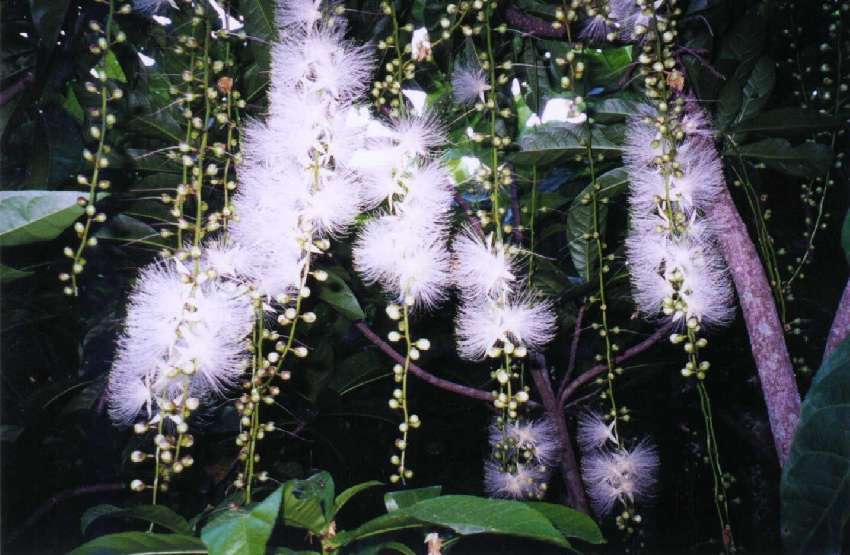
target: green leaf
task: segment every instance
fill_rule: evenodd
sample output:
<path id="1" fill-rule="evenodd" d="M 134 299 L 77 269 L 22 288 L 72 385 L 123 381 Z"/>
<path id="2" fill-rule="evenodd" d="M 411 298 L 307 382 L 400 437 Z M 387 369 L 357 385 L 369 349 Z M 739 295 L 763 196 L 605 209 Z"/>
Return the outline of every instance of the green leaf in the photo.
<path id="1" fill-rule="evenodd" d="M 6 283 L 27 277 L 33 274 L 33 271 L 21 270 L 0 263 L 0 283 Z"/>
<path id="2" fill-rule="evenodd" d="M 108 78 L 125 83 L 127 82 L 126 76 L 117 58 L 112 50 L 108 50 L 103 60 L 105 67 L 105 71 Z"/>
<path id="3" fill-rule="evenodd" d="M 23 190 L 25 191 L 0 191 L 0 246 L 4 247 L 15 246 L 53 239 L 59 235 L 83 213 L 83 209 L 77 204 L 77 199 L 85 195 L 72 191 Z"/>
<path id="4" fill-rule="evenodd" d="M 340 532 L 333 539 L 331 543 L 339 548 L 352 542 L 387 533 L 405 529 L 424 527 L 424 525 L 421 521 L 407 514 L 405 510 L 399 510 L 388 514 L 382 515 L 364 523 L 354 530 Z"/>
<path id="5" fill-rule="evenodd" d="M 633 61 L 633 45 L 627 45 L 620 47 L 596 49 L 598 48 L 589 48 L 584 50 L 584 54 L 589 62 L 588 65 L 588 73 L 590 82 L 594 86 L 605 86 L 615 84 L 619 77 L 629 66 Z"/>
<path id="6" fill-rule="evenodd" d="M 330 517 L 332 520 L 342 507 L 352 498 L 359 493 L 367 489 L 384 485 L 381 481 L 372 480 L 355 485 L 345 490 L 337 496 L 334 502 L 334 508 Z"/>
<path id="7" fill-rule="evenodd" d="M 249 46 L 255 61 L 243 75 L 246 82 L 245 93 L 249 101 L 269 83 L 270 57 L 270 46 L 277 34 L 274 10 L 275 2 L 271 0 L 248 0 L 239 4 L 240 11 L 244 18 L 245 32 L 250 37 Z"/>
<path id="8" fill-rule="evenodd" d="M 332 477 L 326 472 L 321 472 L 305 480 L 290 480 L 283 485 L 283 505 L 281 517 L 287 525 L 303 528 L 315 534 L 321 534 L 327 527 L 331 521 L 334 513 L 334 483 Z"/>
<path id="9" fill-rule="evenodd" d="M 839 128 L 842 124 L 841 120 L 835 117 L 821 114 L 814 111 L 795 107 L 786 107 L 763 112 L 742 122 L 734 127 L 733 131 L 737 133 L 754 133 L 773 136 L 809 136 L 817 132 Z"/>
<path id="10" fill-rule="evenodd" d="M 284 486 L 276 490 L 263 501 L 247 511 L 243 509 L 227 510 L 203 528 L 201 535 L 204 544 L 208 547 L 210 555 L 261 555 L 265 553 L 267 543 L 277 522 L 284 494 Z"/>
<path id="11" fill-rule="evenodd" d="M 842 546 L 846 544 L 845 535 L 850 516 L 850 400 L 850 339 L 846 339 L 833 351 L 815 375 L 811 388 L 801 408 L 801 416 L 782 476 L 780 489 L 781 509 L 781 534 L 787 550 L 792 553 L 831 554 L 842 552 Z"/>
<path id="12" fill-rule="evenodd" d="M 319 298 L 330 305 L 341 314 L 350 320 L 355 321 L 364 319 L 365 315 L 357 299 L 346 282 L 336 272 L 328 271 L 328 277 L 326 281 L 322 283 L 319 289 Z"/>
<path id="13" fill-rule="evenodd" d="M 123 532 L 99 537 L 71 551 L 68 555 L 159 555 L 179 555 L 205 554 L 207 551 L 202 541 L 192 536 L 173 534 L 159 534 L 143 532 Z"/>
<path id="14" fill-rule="evenodd" d="M 756 61 L 745 62 L 738 67 L 731 79 L 727 81 L 720 93 L 718 110 L 716 121 L 719 129 L 728 129 L 744 120 L 757 114 L 768 100 L 775 82 L 775 64 L 770 58 L 762 57 Z"/>
<path id="15" fill-rule="evenodd" d="M 595 211 L 593 203 L 588 201 L 593 193 L 593 184 L 590 184 L 574 199 L 569 208 L 567 214 L 566 235 L 571 259 L 578 274 L 585 281 L 590 281 L 598 261 L 598 254 L 596 250 L 596 242 L 593 236 L 595 231 L 603 236 L 607 217 L 607 205 L 598 201 Z"/>
<path id="16" fill-rule="evenodd" d="M 590 112 L 595 121 L 601 123 L 608 123 L 614 121 L 621 121 L 639 114 L 641 107 L 646 104 L 636 99 L 621 97 L 607 97 L 599 101 L 589 100 Z"/>
<path id="17" fill-rule="evenodd" d="M 81 519 L 81 532 L 85 534 L 90 525 L 97 519 L 108 516 L 112 517 L 143 520 L 160 526 L 178 534 L 192 535 L 192 531 L 186 519 L 164 505 L 141 505 L 128 508 L 121 508 L 107 503 L 89 508 L 83 515 Z"/>
<path id="18" fill-rule="evenodd" d="M 437 497 L 441 494 L 442 486 L 436 485 L 421 488 L 395 491 L 386 493 L 384 497 L 384 501 L 387 511 L 391 512 L 411 506 L 421 501 Z"/>
<path id="19" fill-rule="evenodd" d="M 535 510 L 520 502 L 492 499 L 461 495 L 447 495 L 425 500 L 396 513 L 402 513 L 426 523 L 449 528 L 462 535 L 487 534 L 501 534 L 538 540 L 569 548 L 569 543 L 541 512 Z"/>
<path id="20" fill-rule="evenodd" d="M 550 123 L 536 126 L 523 131 L 518 140 L 520 151 L 513 153 L 510 157 L 510 161 L 516 164 L 529 166 L 533 165 L 544 166 L 574 160 L 576 156 L 585 156 L 587 152 L 587 140 L 585 128 L 562 124 Z M 613 142 L 609 132 L 613 130 L 601 125 L 597 125 L 592 128 L 591 142 L 593 153 L 611 157 L 619 156 L 622 150 L 622 146 Z"/>
<path id="21" fill-rule="evenodd" d="M 794 146 L 785 139 L 777 138 L 770 138 L 738 147 L 737 152 L 740 156 L 748 160 L 757 167 L 765 167 L 798 177 L 814 177 L 822 175 L 829 169 L 832 159 L 833 152 L 828 146 L 811 142 L 807 142 Z"/>
<path id="22" fill-rule="evenodd" d="M 585 514 L 563 505 L 541 502 L 524 502 L 528 506 L 544 515 L 563 536 L 570 538 L 575 538 L 591 544 L 603 544 L 605 540 L 600 529 L 592 518 Z"/>

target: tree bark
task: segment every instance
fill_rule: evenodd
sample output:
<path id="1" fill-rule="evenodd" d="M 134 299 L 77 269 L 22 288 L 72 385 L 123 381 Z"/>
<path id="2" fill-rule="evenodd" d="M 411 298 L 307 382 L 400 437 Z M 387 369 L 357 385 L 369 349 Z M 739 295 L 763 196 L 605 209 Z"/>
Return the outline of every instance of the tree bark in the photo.
<path id="1" fill-rule="evenodd" d="M 716 200 L 712 216 L 718 242 L 731 274 L 736 289 L 751 343 L 751 349 L 760 380 L 774 442 L 780 465 L 784 465 L 788 455 L 800 412 L 800 397 L 792 365 L 785 342 L 783 327 L 779 318 L 770 286 L 755 247 L 727 189 L 724 188 Z"/>
<path id="2" fill-rule="evenodd" d="M 539 354 L 531 355 L 530 373 L 540 396 L 547 416 L 555 423 L 558 433 L 561 450 L 560 470 L 566 488 L 567 502 L 570 506 L 585 513 L 589 513 L 589 507 L 581 477 L 578 463 L 572 443 L 565 412 L 555 395 L 548 377 L 545 358 Z"/>
<path id="3" fill-rule="evenodd" d="M 849 278 L 841 298 L 828 334 L 823 358 L 824 362 L 828 356 L 850 333 L 850 280 Z"/>

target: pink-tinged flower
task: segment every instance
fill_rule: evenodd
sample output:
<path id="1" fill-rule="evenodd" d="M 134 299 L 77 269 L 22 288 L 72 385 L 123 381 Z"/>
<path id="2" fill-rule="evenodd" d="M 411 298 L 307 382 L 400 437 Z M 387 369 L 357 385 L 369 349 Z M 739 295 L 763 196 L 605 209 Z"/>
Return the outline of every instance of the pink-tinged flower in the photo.
<path id="1" fill-rule="evenodd" d="M 608 515 L 617 503 L 626 501 L 638 503 L 643 502 L 652 497 L 657 478 L 658 460 L 657 451 L 647 440 L 643 440 L 631 449 L 605 450 L 596 450 L 584 457 L 582 461 L 582 477 L 595 512 L 600 516 Z"/>
<path id="2" fill-rule="evenodd" d="M 608 446 L 613 446 L 618 443 L 614 434 L 614 420 L 607 422 L 602 415 L 594 411 L 587 411 L 579 417 L 577 438 L 580 446 L 584 452 L 588 452 Z"/>
<path id="3" fill-rule="evenodd" d="M 278 24 L 282 27 L 287 27 L 294 26 L 306 28 L 312 28 L 322 21 L 323 14 L 322 10 L 323 0 L 287 0 L 278 3 L 277 10 L 277 14 Z M 330 14 L 334 5 L 332 5 L 326 8 Z"/>
<path id="4" fill-rule="evenodd" d="M 484 70 L 476 63 L 466 63 L 468 64 L 456 66 L 452 76 L 452 92 L 454 100 L 461 104 L 473 104 L 477 102 L 485 102 L 485 95 L 491 88 Z"/>
<path id="5" fill-rule="evenodd" d="M 516 465 L 515 471 L 511 472 L 503 469 L 499 463 L 487 460 L 484 466 L 484 489 L 487 495 L 491 497 L 515 499 L 540 499 L 545 492 L 548 473 L 545 467 L 521 463 Z"/>
<path id="6" fill-rule="evenodd" d="M 553 421 L 547 418 L 542 418 L 535 420 L 519 420 L 508 423 L 505 431 L 508 437 L 513 438 L 518 448 L 530 452 L 533 456 L 533 460 L 545 466 L 554 466 L 560 459 L 560 451 L 561 447 L 556 427 Z"/>
<path id="7" fill-rule="evenodd" d="M 480 360 L 486 357 L 493 347 L 509 341 L 512 345 L 530 350 L 539 350 L 555 336 L 555 316 L 551 303 L 545 300 L 541 301 L 535 300 L 530 293 L 521 291 L 512 295 L 503 301 L 488 298 L 463 304 L 456 320 L 456 330 L 458 351 L 461 357 L 471 360 Z"/>
<path id="8" fill-rule="evenodd" d="M 609 25 L 610 21 L 600 14 L 584 19 L 581 24 L 581 30 L 579 34 L 579 39 L 594 44 L 603 44 L 609 41 L 609 35 L 615 32 L 616 27 Z"/>
<path id="9" fill-rule="evenodd" d="M 496 240 L 492 233 L 483 238 L 476 229 L 466 226 L 455 236 L 452 244 L 453 258 L 452 270 L 454 282 L 464 299 L 471 301 L 480 300 L 486 297 L 495 297 L 513 291 L 518 281 L 519 260 L 510 246 Z"/>

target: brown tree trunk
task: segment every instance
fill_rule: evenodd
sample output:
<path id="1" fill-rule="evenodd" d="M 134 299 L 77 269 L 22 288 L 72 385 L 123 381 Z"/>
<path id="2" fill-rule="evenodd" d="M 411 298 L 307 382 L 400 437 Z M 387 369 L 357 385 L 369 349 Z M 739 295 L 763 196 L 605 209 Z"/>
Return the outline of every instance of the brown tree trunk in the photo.
<path id="1" fill-rule="evenodd" d="M 800 414 L 800 397 L 792 365 L 785 342 L 783 327 L 779 318 L 769 283 L 755 247 L 727 189 L 717 197 L 711 216 L 717 228 L 717 238 L 734 282 L 751 343 L 751 349 L 758 373 L 767 410 L 775 447 L 780 464 L 784 466 Z"/>

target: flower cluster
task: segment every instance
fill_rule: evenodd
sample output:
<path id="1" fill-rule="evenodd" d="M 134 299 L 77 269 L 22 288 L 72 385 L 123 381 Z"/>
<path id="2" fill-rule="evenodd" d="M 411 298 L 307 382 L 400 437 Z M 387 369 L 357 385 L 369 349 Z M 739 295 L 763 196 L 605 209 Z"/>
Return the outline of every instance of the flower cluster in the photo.
<path id="1" fill-rule="evenodd" d="M 630 448 L 618 447 L 612 439 L 610 427 L 599 414 L 589 413 L 582 417 L 579 426 L 579 437 L 584 454 L 582 462 L 582 477 L 595 512 L 601 517 L 611 513 L 615 505 L 620 504 L 627 508 L 616 518 L 618 527 L 622 529 L 641 522 L 641 516 L 628 508 L 652 498 L 657 478 L 658 460 L 657 451 L 648 440 L 642 440 Z"/>
<path id="2" fill-rule="evenodd" d="M 217 225 L 202 225 L 203 205 L 200 195 L 206 177 L 216 175 L 201 163 L 206 150 L 181 149 L 189 163 L 185 164 L 186 196 L 197 197 L 197 218 L 177 229 L 192 229 L 192 239 L 172 257 L 144 269 L 130 300 L 126 328 L 110 378 L 110 410 L 116 422 L 131 423 L 144 411 L 147 418 L 134 426 L 139 434 L 155 426 L 157 472 L 153 489 L 162 491 L 160 461 L 178 473 L 176 456 L 187 443 L 188 416 L 207 397 L 220 394 L 249 371 L 251 377 L 240 382 L 244 392 L 236 404 L 242 418 L 242 431 L 236 440 L 244 466 L 234 485 L 245 488 L 249 502 L 259 439 L 275 425 L 259 422 L 259 403 L 273 403 L 280 390 L 272 381 L 291 376 L 282 366 L 287 355 L 307 356 L 307 348 L 295 343 L 296 324 L 315 322 L 315 313 L 304 310 L 302 301 L 310 296 L 309 276 L 323 282 L 328 272 L 312 269 L 313 257 L 329 248 L 329 239 L 343 233 L 365 205 L 364 179 L 352 163 L 352 153 L 365 147 L 370 122 L 353 103 L 363 92 L 372 65 L 368 51 L 344 41 L 342 22 L 318 16 L 316 3 L 297 0 L 281 5 L 280 18 L 286 38 L 272 47 L 272 76 L 268 119 L 245 125 L 238 191 L 228 209 L 232 221 L 223 234 L 202 242 L 203 233 L 221 228 Z M 266 322 L 276 320 L 287 332 L 266 329 Z M 193 28 L 205 12 L 193 8 Z M 151 457 L 140 452 L 132 455 L 136 463 Z M 194 48 L 191 37 L 181 42 L 181 48 Z M 205 84 L 209 81 L 208 67 L 201 63 Z M 142 490 L 148 487 L 137 479 L 133 489 Z M 178 436 L 167 435 L 173 424 Z M 275 343 L 273 348 L 263 349 L 267 341 Z"/>
<path id="3" fill-rule="evenodd" d="M 415 309 L 431 310 L 447 297 L 450 280 L 447 244 L 449 213 L 452 201 L 452 187 L 447 170 L 433 157 L 435 149 L 443 140 L 438 123 L 429 116 L 401 118 L 388 127 L 374 121 L 365 147 L 353 153 L 351 163 L 362 175 L 363 199 L 369 207 L 382 207 L 360 232 L 353 249 L 354 267 L 367 284 L 379 284 L 393 299 L 386 312 L 398 326 L 387 335 L 391 342 L 403 342 L 405 349 L 405 362 L 394 367 L 394 380 L 400 387 L 395 388 L 388 405 L 402 413 L 402 421 L 399 425 L 400 436 L 395 443 L 398 452 L 390 458 L 397 471 L 390 478 L 393 483 L 413 477 L 413 473 L 405 461 L 409 430 L 421 424 L 418 416 L 409 412 L 407 376 L 409 365 L 431 346 L 428 338 L 414 338 L 410 323 L 410 312 Z"/>
<path id="4" fill-rule="evenodd" d="M 547 483 L 553 466 L 557 463 L 558 457 L 559 443 L 554 423 L 546 418 L 536 420 L 527 420 L 521 419 L 505 424 L 498 420 L 491 425 L 489 441 L 493 450 L 492 459 L 485 463 L 484 488 L 488 496 L 521 499 L 539 499 L 544 497 L 547 490 Z"/>
<path id="5" fill-rule="evenodd" d="M 93 144 L 94 151 L 88 148 L 83 149 L 83 158 L 87 166 L 91 166 L 87 174 L 81 173 L 77 175 L 77 184 L 88 188 L 87 196 L 79 196 L 77 203 L 83 210 L 84 218 L 74 224 L 74 230 L 80 241 L 76 247 L 66 246 L 63 254 L 71 260 L 70 271 L 59 273 L 60 282 L 64 283 L 63 293 L 70 296 L 78 296 L 78 277 L 84 271 L 86 263 L 85 248 L 97 246 L 97 238 L 91 235 L 94 225 L 106 221 L 106 214 L 97 210 L 98 194 L 111 188 L 110 180 L 104 178 L 104 171 L 109 167 L 111 147 L 105 140 L 117 122 L 116 116 L 111 110 L 111 104 L 122 100 L 124 92 L 119 83 L 108 74 L 109 57 L 114 55 L 111 49 L 126 40 L 126 34 L 118 29 L 115 20 L 116 15 L 130 13 L 132 6 L 119 0 L 109 0 L 104 2 L 109 6 L 104 24 L 93 19 L 88 22 L 90 40 L 89 51 L 100 58 L 91 71 L 95 81 L 85 82 L 85 91 L 92 96 L 91 107 L 86 110 L 88 138 Z"/>

